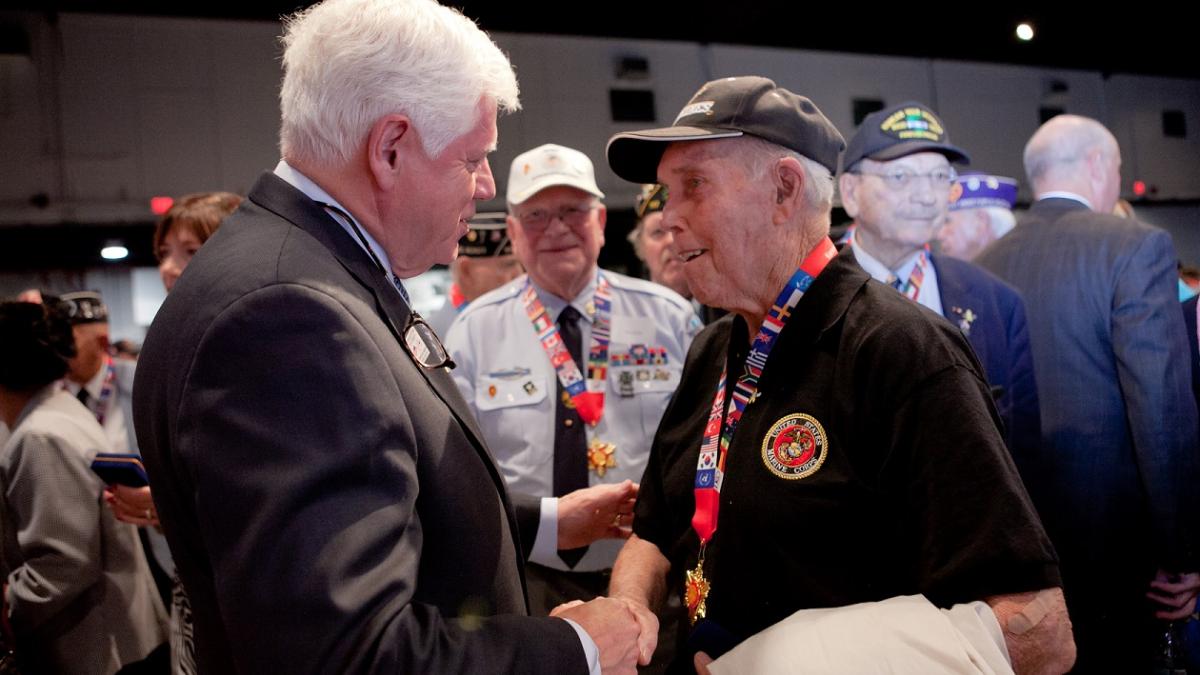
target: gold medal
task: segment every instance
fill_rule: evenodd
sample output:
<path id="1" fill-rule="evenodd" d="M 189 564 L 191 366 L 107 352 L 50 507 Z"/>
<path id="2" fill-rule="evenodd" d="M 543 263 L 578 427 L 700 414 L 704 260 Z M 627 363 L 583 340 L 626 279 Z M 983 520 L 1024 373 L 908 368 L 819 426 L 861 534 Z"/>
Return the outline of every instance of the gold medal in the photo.
<path id="1" fill-rule="evenodd" d="M 685 600 L 691 624 L 695 625 L 698 620 L 704 618 L 706 614 L 706 600 L 711 588 L 709 581 L 705 578 L 703 569 L 704 555 L 704 546 L 702 545 L 695 569 L 686 572 L 685 591 Z"/>
<path id="2" fill-rule="evenodd" d="M 597 476 L 603 478 L 609 468 L 617 468 L 617 463 L 615 457 L 615 452 L 616 448 L 615 444 L 602 441 L 598 439 L 593 439 L 589 444 L 587 453 L 589 469 L 597 474 Z"/>

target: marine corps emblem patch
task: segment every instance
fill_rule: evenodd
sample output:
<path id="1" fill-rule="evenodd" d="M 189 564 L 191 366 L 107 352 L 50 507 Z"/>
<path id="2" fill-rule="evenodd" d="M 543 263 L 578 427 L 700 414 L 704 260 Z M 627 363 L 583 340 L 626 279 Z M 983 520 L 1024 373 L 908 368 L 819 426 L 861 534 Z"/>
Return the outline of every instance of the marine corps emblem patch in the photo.
<path id="1" fill-rule="evenodd" d="M 824 429 L 818 421 L 810 415 L 797 413 L 785 416 L 773 424 L 764 438 L 762 449 L 762 459 L 767 468 L 776 475 L 787 480 L 796 480 L 804 478 L 816 472 L 825 461 L 828 451 L 828 441 Z"/>

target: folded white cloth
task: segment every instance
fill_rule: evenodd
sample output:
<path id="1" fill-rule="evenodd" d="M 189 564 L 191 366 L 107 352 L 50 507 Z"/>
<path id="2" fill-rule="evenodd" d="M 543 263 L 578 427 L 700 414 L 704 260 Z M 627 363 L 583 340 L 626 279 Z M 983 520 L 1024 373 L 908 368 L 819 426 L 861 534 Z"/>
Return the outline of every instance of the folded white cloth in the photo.
<path id="1" fill-rule="evenodd" d="M 860 675 L 876 673 L 894 675 L 961 675 L 965 674 L 1004 675 L 1013 673 L 1001 629 L 991 607 L 980 601 L 957 605 L 948 610 L 939 609 L 921 595 L 893 597 L 887 600 L 835 608 L 801 610 L 748 639 L 708 666 L 712 675 L 783 674 Z"/>

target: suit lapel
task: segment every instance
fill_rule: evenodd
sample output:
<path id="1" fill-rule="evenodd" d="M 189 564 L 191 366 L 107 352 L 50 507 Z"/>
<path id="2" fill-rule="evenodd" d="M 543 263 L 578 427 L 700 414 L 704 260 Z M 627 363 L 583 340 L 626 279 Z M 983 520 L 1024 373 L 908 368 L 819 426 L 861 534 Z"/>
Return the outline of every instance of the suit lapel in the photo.
<path id="1" fill-rule="evenodd" d="M 316 239 L 333 253 L 343 267 L 375 297 L 377 311 L 399 343 L 404 346 L 403 332 L 413 312 L 384 274 L 374 263 L 359 244 L 355 242 L 324 208 L 273 173 L 264 172 L 248 196 L 251 200 L 292 223 Z M 504 482 L 482 440 L 483 436 L 453 380 L 444 369 L 430 370 L 413 361 L 414 365 L 436 394 L 448 407 L 461 424 L 498 486 L 504 488 Z M 502 490 L 506 507 L 508 495 Z M 406 346 L 402 350 L 412 359 Z"/>
<path id="2" fill-rule="evenodd" d="M 970 290 L 960 276 L 952 273 L 939 263 L 938 255 L 931 255 L 930 260 L 938 280 L 938 289 L 942 307 L 943 316 L 957 324 L 959 318 L 953 311 L 954 307 L 964 308 L 968 306 L 969 294 Z"/>

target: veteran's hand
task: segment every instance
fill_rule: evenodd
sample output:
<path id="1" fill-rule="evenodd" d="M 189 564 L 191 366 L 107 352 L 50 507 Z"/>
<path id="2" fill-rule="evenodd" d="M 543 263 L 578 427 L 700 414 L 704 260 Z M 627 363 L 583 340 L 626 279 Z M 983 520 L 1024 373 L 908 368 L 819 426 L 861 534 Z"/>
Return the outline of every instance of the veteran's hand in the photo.
<path id="1" fill-rule="evenodd" d="M 124 522 L 140 526 L 158 526 L 159 522 L 152 498 L 151 490 L 148 486 L 136 488 L 120 485 L 109 485 L 104 491 L 104 500 L 117 519 Z"/>
<path id="2" fill-rule="evenodd" d="M 701 651 L 695 653 L 693 662 L 697 675 L 711 675 L 708 667 L 714 660 L 706 653 Z"/>
<path id="3" fill-rule="evenodd" d="M 571 620 L 580 625 L 598 646 L 601 672 L 607 675 L 636 675 L 636 668 L 639 656 L 638 643 L 640 631 L 638 619 L 624 601 L 603 597 L 584 603 L 572 602 L 556 607 L 550 616 Z"/>
<path id="4" fill-rule="evenodd" d="M 1146 597 L 1162 605 L 1162 609 L 1155 612 L 1157 618 L 1167 620 L 1185 619 L 1195 611 L 1198 590 L 1200 592 L 1200 573 L 1170 573 L 1160 569 L 1150 584 L 1150 590 L 1146 593 Z"/>
<path id="5" fill-rule="evenodd" d="M 634 505 L 639 485 L 628 480 L 617 484 L 602 484 L 574 491 L 558 499 L 558 549 L 563 550 L 587 546 L 599 539 L 626 539 L 630 536 Z"/>

